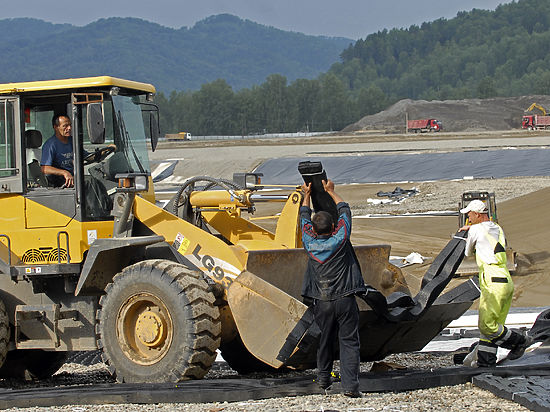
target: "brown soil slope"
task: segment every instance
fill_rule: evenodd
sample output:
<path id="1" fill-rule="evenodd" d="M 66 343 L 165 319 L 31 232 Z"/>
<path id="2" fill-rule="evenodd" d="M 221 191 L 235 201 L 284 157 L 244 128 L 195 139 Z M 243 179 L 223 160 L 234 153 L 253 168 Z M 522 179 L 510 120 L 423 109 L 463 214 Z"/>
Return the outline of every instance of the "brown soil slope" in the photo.
<path id="1" fill-rule="evenodd" d="M 443 125 L 443 131 L 455 132 L 472 131 L 503 130 L 517 129 L 521 127 L 521 119 L 524 112 L 534 101 L 546 108 L 550 108 L 550 96 L 546 95 L 526 96 L 504 98 L 452 100 L 438 101 L 412 100 L 408 99 L 402 100 L 391 106 L 386 110 L 376 114 L 363 117 L 357 122 L 346 127 L 342 132 L 372 131 L 376 130 L 391 133 L 403 133 L 405 129 L 406 114 L 410 120 L 415 119 L 437 118 Z M 531 114 L 541 114 L 536 108 Z"/>
<path id="2" fill-rule="evenodd" d="M 518 307 L 535 307 L 548 306 L 550 301 L 550 277 L 548 269 L 550 265 L 550 237 L 547 232 L 550 225 L 550 216 L 547 205 L 550 201 L 550 187 L 499 203 L 499 222 L 504 228 L 508 244 L 521 255 L 523 270 L 514 279 L 515 288 L 513 306 Z M 423 265 L 414 265 L 403 269 L 408 281 L 414 287 L 419 287 L 420 281 L 426 270 L 457 229 L 457 217 L 400 217 L 388 219 L 354 219 L 354 229 L 353 240 L 355 244 L 370 243 L 384 243 L 392 245 L 392 255 L 405 256 L 412 251 L 429 258 Z M 451 283 L 454 285 L 464 280 L 457 280 Z"/>

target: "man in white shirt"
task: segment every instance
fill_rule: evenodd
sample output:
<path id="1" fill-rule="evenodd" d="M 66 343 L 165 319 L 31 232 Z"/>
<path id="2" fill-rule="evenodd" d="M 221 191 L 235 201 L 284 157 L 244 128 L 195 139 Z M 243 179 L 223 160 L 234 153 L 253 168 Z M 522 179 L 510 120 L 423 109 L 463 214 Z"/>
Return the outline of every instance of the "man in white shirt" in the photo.
<path id="1" fill-rule="evenodd" d="M 516 359 L 522 356 L 526 348 L 532 344 L 532 338 L 526 334 L 521 334 L 506 328 L 504 324 L 511 305 L 514 288 L 511 276 L 507 268 L 507 261 L 505 249 L 506 243 L 504 233 L 501 227 L 489 219 L 487 207 L 483 201 L 475 199 L 471 201 L 466 208 L 460 210 L 461 213 L 468 215 L 467 224 L 458 230 L 468 230 L 468 235 L 466 239 L 465 256 L 475 255 L 479 270 L 479 281 L 481 293 L 479 307 L 479 315 L 478 326 L 481 334 L 477 352 L 477 365 L 481 367 L 495 367 L 497 359 L 497 350 L 499 346 L 511 350 L 507 359 Z"/>

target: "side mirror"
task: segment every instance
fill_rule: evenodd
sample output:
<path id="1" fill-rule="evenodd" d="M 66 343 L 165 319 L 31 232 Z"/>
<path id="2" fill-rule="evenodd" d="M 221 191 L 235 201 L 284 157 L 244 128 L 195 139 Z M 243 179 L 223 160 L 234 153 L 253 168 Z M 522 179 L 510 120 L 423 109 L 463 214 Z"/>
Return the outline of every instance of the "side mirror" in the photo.
<path id="1" fill-rule="evenodd" d="M 160 133 L 160 129 L 158 116 L 156 116 L 156 112 L 152 111 L 149 115 L 150 136 L 151 140 L 151 147 L 152 151 L 155 151 L 159 138 Z"/>
<path id="2" fill-rule="evenodd" d="M 88 131 L 89 139 L 92 144 L 103 144 L 105 141 L 105 123 L 104 121 L 102 103 L 89 103 L 87 106 L 87 127 Z"/>

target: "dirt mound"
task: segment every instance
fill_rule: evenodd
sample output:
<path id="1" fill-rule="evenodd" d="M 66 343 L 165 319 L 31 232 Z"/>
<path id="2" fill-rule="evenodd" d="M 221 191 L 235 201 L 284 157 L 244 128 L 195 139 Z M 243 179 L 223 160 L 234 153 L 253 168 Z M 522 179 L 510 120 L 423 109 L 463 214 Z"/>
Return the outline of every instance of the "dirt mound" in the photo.
<path id="1" fill-rule="evenodd" d="M 377 130 L 382 130 L 388 133 L 405 133 L 406 114 L 409 120 L 418 119 L 434 118 L 440 120 L 443 125 L 443 131 L 453 132 L 507 130 L 521 128 L 521 119 L 528 107 L 535 102 L 550 109 L 550 95 L 535 95 L 530 96 L 512 97 L 506 98 L 502 97 L 487 99 L 475 99 L 432 101 L 404 99 L 391 106 L 386 110 L 373 115 L 365 116 L 357 122 L 346 127 L 342 132 L 351 132 Z M 536 108 L 531 114 L 541 114 Z"/>

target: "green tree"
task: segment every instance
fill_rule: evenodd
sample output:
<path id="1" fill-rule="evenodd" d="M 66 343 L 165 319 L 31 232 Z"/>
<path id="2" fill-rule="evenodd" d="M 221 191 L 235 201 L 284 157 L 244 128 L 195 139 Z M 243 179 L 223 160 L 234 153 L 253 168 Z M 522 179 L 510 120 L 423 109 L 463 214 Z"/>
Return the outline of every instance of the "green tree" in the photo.
<path id="1" fill-rule="evenodd" d="M 368 88 L 364 88 L 360 90 L 357 102 L 359 118 L 364 116 L 377 113 L 382 110 L 388 105 L 388 101 L 387 97 L 381 89 L 377 86 L 373 85 Z"/>
<path id="2" fill-rule="evenodd" d="M 262 106 L 264 110 L 265 128 L 270 132 L 278 132 L 287 131 L 287 119 L 289 102 L 286 87 L 287 89 L 287 78 L 278 74 L 271 74 L 266 80 L 260 88 L 261 92 L 261 96 Z"/>
<path id="3" fill-rule="evenodd" d="M 492 78 L 488 77 L 483 78 L 478 85 L 477 90 L 478 97 L 482 99 L 494 97 L 498 94 L 497 93 Z"/>
<path id="4" fill-rule="evenodd" d="M 315 108 L 316 103 L 319 99 L 320 88 L 320 84 L 318 80 L 298 79 L 289 86 L 288 91 L 291 104 L 291 114 L 295 130 L 314 131 L 316 124 L 314 124 Z"/>
<path id="5" fill-rule="evenodd" d="M 344 84 L 336 75 L 329 73 L 321 78 L 320 87 L 319 99 L 316 110 L 317 130 L 340 130 L 346 125 L 353 116 L 350 116 L 351 108 L 350 99 Z"/>
<path id="6" fill-rule="evenodd" d="M 232 89 L 225 80 L 220 79 L 210 83 L 203 85 L 199 91 L 194 93 L 191 100 L 192 104 L 190 111 L 190 115 L 193 119 L 192 123 L 192 133 L 199 135 L 221 135 L 232 134 L 236 128 L 233 117 L 233 106 L 234 94 Z"/>

